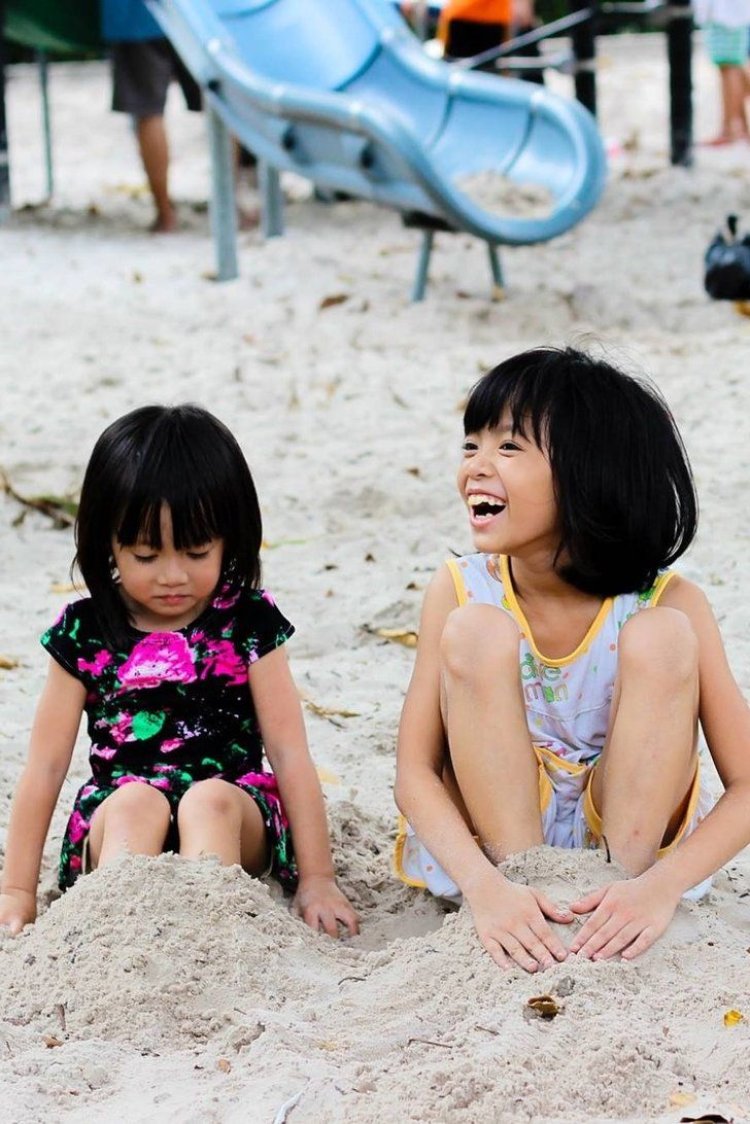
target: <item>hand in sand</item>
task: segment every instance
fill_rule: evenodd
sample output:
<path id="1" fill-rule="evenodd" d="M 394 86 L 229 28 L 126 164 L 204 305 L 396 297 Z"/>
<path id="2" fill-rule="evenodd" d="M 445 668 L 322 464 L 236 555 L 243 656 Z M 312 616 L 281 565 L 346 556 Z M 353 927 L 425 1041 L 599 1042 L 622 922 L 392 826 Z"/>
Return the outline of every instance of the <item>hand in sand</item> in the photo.
<path id="1" fill-rule="evenodd" d="M 34 922 L 36 918 L 36 896 L 23 890 L 9 890 L 0 894 L 0 928 L 7 928 L 13 937 L 22 931 L 24 926 Z"/>
<path id="2" fill-rule="evenodd" d="M 561 923 L 570 923 L 573 919 L 572 913 L 555 905 L 540 890 L 508 881 L 498 871 L 493 871 L 491 876 L 465 896 L 471 909 L 476 930 L 481 942 L 492 958 L 500 966 L 507 969 L 512 961 L 531 973 L 550 967 L 557 961 L 564 961 L 568 954 L 563 944 L 552 931 L 545 918 Z"/>
<path id="3" fill-rule="evenodd" d="M 317 932 L 321 929 L 334 938 L 338 936 L 338 922 L 344 925 L 353 937 L 360 931 L 357 914 L 336 884 L 335 879 L 328 877 L 314 876 L 301 879 L 292 904 L 292 911 Z"/>
<path id="4" fill-rule="evenodd" d="M 595 960 L 607 959 L 621 952 L 623 959 L 632 960 L 651 946 L 666 930 L 680 901 L 679 891 L 673 890 L 657 878 L 653 867 L 636 878 L 616 882 L 592 892 L 572 904 L 571 908 L 575 914 L 592 913 L 572 942 L 570 951 Z"/>

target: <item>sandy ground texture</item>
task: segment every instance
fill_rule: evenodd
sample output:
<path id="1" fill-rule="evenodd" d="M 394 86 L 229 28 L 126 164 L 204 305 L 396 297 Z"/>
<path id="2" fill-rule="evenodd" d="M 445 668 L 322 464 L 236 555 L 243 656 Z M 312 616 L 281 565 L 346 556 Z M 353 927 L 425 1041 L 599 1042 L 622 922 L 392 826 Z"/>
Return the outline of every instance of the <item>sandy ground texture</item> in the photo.
<path id="1" fill-rule="evenodd" d="M 665 44 L 658 36 L 603 43 L 600 70 L 601 127 L 613 146 L 611 181 L 601 205 L 579 228 L 546 246 L 506 251 L 507 299 L 491 304 L 484 249 L 464 236 L 439 236 L 427 302 L 407 303 L 417 239 L 389 212 L 358 203 L 322 206 L 298 183 L 288 183 L 287 237 L 264 244 L 255 230 L 240 236 L 241 280 L 221 287 L 206 278 L 213 266 L 205 203 L 208 175 L 202 120 L 171 101 L 168 113 L 182 233 L 149 237 L 150 208 L 126 121 L 108 114 L 108 76 L 104 64 L 55 66 L 51 74 L 57 182 L 55 201 L 45 206 L 36 75 L 29 67 L 11 69 L 8 96 L 15 213 L 0 240 L 1 466 L 22 495 L 75 493 L 91 446 L 105 423 L 149 401 L 200 401 L 232 425 L 251 462 L 265 513 L 264 581 L 299 630 L 290 649 L 329 806 L 337 869 L 363 917 L 362 937 L 335 945 L 291 919 L 279 894 L 236 871 L 174 859 L 129 860 L 95 874 L 55 901 L 54 867 L 71 796 L 87 771 L 82 737 L 44 851 L 40 920 L 18 939 L 0 938 L 0 1118 L 24 1124 L 44 1120 L 369 1122 L 373 1121 L 676 1121 L 710 1110 L 734 1121 L 750 1120 L 750 854 L 746 851 L 720 873 L 705 904 L 683 906 L 667 936 L 636 964 L 566 962 L 539 979 L 496 969 L 480 949 L 465 912 L 448 913 L 392 878 L 394 732 L 414 652 L 377 635 L 378 628 L 414 629 L 425 582 L 450 551 L 471 548 L 453 480 L 460 439 L 460 403 L 481 370 L 520 349 L 546 342 L 592 342 L 659 382 L 677 416 L 693 461 L 702 501 L 702 531 L 681 569 L 704 585 L 722 624 L 729 656 L 745 692 L 750 686 L 747 508 L 750 322 L 702 292 L 702 251 L 726 212 L 748 205 L 750 147 L 698 150 L 693 170 L 668 167 Z M 4 825 L 46 663 L 37 638 L 68 597 L 72 533 L 0 496 L 0 824 Z M 545 886 L 563 903 L 613 874 L 600 855 L 540 851 L 512 861 L 510 874 Z M 696 59 L 696 127 L 701 137 L 717 130 L 716 76 L 700 53 Z M 552 1020 L 533 1018 L 527 1000 L 549 992 L 560 1010 Z M 724 1025 L 732 1008 L 745 1020 Z"/>

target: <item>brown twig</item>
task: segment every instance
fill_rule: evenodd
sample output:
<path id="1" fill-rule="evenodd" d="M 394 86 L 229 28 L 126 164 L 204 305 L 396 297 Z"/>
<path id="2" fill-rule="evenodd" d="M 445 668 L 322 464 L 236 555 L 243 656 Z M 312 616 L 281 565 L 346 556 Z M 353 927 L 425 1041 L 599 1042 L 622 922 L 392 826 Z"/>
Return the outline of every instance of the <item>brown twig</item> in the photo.
<path id="1" fill-rule="evenodd" d="M 48 496 L 44 495 L 27 497 L 21 494 L 15 489 L 5 471 L 0 468 L 0 487 L 3 492 L 25 508 L 37 511 L 51 519 L 55 528 L 61 529 L 74 526 L 78 504 L 70 497 Z"/>

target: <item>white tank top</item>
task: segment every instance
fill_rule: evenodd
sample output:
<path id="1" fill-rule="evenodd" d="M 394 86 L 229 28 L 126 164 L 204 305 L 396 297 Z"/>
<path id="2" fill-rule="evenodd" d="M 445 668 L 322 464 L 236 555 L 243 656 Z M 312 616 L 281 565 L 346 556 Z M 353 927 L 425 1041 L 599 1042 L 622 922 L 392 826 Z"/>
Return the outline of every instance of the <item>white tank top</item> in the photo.
<path id="1" fill-rule="evenodd" d="M 567 656 L 555 659 L 544 656 L 538 649 L 515 595 L 506 556 L 472 554 L 448 561 L 460 606 L 472 602 L 495 605 L 513 617 L 521 632 L 519 651 L 520 674 L 529 730 L 534 744 L 550 751 L 573 764 L 591 765 L 601 753 L 607 732 L 618 657 L 618 638 L 620 630 L 627 620 L 642 609 L 655 605 L 673 574 L 669 570 L 660 574 L 653 586 L 645 592 L 621 594 L 605 600 L 584 638 L 576 649 Z"/>

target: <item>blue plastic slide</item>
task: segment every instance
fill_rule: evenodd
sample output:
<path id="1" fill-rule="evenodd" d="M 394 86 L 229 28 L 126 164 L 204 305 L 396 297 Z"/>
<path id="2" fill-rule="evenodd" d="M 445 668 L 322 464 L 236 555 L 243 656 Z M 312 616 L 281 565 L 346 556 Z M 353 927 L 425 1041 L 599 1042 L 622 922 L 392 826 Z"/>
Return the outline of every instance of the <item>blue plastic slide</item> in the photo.
<path id="1" fill-rule="evenodd" d="M 212 217 L 219 280 L 238 276 L 230 133 L 260 159 L 266 235 L 282 234 L 280 171 L 298 172 L 323 190 L 365 198 L 400 210 L 412 225 L 422 226 L 423 239 L 413 297 L 423 297 L 434 229 L 468 232 L 487 243 L 495 284 L 502 285 L 496 246 L 529 244 L 548 240 L 570 229 L 596 205 L 606 180 L 606 157 L 594 120 L 579 104 L 530 83 L 459 69 L 428 57 L 397 11 L 383 0 L 148 0 L 148 5 L 205 92 L 209 118 L 213 176 Z M 513 184 L 533 189 L 545 200 L 544 214 L 512 213 Z M 500 197 L 511 200 L 500 212 L 488 209 L 470 193 L 500 176 Z"/>

